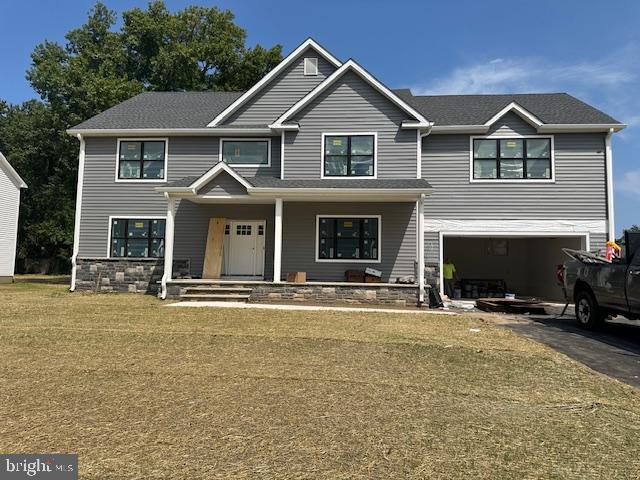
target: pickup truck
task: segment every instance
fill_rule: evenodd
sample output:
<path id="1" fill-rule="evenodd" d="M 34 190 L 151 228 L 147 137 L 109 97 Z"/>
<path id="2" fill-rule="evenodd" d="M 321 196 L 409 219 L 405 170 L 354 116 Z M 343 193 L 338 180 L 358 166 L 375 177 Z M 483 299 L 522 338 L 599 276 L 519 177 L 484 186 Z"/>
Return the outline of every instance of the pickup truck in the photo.
<path id="1" fill-rule="evenodd" d="M 575 314 L 579 326 L 586 329 L 596 329 L 604 323 L 605 319 L 612 315 L 621 315 L 633 320 L 640 319 L 640 233 L 625 232 L 625 236 L 621 256 L 609 262 L 603 258 L 586 252 L 565 249 L 565 252 L 573 259 L 563 264 L 562 275 L 567 302 L 573 301 L 575 305 Z"/>

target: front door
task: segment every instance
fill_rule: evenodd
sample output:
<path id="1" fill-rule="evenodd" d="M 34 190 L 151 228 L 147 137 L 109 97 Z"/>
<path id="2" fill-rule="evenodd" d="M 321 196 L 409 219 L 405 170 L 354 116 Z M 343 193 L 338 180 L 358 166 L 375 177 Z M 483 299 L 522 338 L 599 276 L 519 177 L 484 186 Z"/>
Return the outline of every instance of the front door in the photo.
<path id="1" fill-rule="evenodd" d="M 224 275 L 229 276 L 258 277 L 262 277 L 264 272 L 265 234 L 265 221 L 238 221 L 232 220 L 228 222 L 225 231 L 225 256 Z"/>

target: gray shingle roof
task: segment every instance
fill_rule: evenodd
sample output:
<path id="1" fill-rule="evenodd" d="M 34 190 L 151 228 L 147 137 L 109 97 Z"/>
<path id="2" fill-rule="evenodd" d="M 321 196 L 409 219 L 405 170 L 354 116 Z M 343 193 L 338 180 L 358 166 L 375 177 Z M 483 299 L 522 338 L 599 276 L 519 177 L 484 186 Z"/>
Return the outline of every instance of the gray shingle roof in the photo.
<path id="1" fill-rule="evenodd" d="M 409 89 L 393 90 L 399 97 L 437 125 L 482 125 L 503 108 L 512 102 L 517 103 L 541 119 L 544 123 L 557 124 L 610 124 L 619 122 L 608 115 L 566 93 L 481 95 L 412 96 Z M 162 128 L 203 128 L 228 106 L 241 96 L 243 92 L 146 92 L 131 98 L 97 115 L 78 125 L 73 129 L 139 129 Z M 247 128 L 261 128 L 267 125 L 241 125 Z"/>
<path id="2" fill-rule="evenodd" d="M 77 125 L 74 129 L 126 129 L 163 128 L 203 128 L 228 106 L 241 96 L 243 92 L 146 92 L 135 96 Z"/>
<path id="3" fill-rule="evenodd" d="M 619 122 L 601 111 L 566 93 L 516 94 L 471 95 L 413 96 L 405 89 L 395 91 L 397 95 L 416 109 L 432 122 L 438 125 L 482 125 L 510 103 L 515 102 L 538 117 L 542 122 L 550 124 L 610 124 Z"/>

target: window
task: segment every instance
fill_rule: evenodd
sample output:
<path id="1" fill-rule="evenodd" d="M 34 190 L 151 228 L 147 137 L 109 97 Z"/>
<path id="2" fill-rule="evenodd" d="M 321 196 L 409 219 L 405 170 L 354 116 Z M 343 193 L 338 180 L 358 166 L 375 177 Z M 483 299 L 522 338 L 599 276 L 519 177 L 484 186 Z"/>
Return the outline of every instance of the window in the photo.
<path id="1" fill-rule="evenodd" d="M 308 58 L 304 58 L 304 75 L 309 76 L 314 76 L 318 74 L 318 58 L 310 57 L 306 57 Z"/>
<path id="2" fill-rule="evenodd" d="M 551 138 L 503 138 L 499 139 L 473 139 L 473 179 L 504 179 L 508 180 L 527 179 L 551 179 Z"/>
<path id="3" fill-rule="evenodd" d="M 118 148 L 118 170 L 117 179 L 122 180 L 165 180 L 166 148 L 166 140 L 154 140 L 144 141 L 138 140 L 132 141 L 124 140 L 120 140 Z"/>
<path id="4" fill-rule="evenodd" d="M 374 176 L 375 135 L 324 135 L 324 177 L 364 176 Z"/>
<path id="5" fill-rule="evenodd" d="M 137 219 L 117 218 L 111 220 L 110 256 L 115 257 L 154 258 L 159 258 L 164 256 L 165 219 Z"/>
<path id="6" fill-rule="evenodd" d="M 369 261 L 376 262 L 380 261 L 379 250 L 380 221 L 379 217 L 340 217 L 336 218 L 330 217 L 318 217 L 317 260 L 322 261 L 334 260 L 339 261 Z"/>
<path id="7" fill-rule="evenodd" d="M 269 148 L 270 144 L 270 140 L 222 140 L 222 161 L 230 165 L 247 166 L 257 166 L 264 165 L 268 166 L 270 162 Z"/>

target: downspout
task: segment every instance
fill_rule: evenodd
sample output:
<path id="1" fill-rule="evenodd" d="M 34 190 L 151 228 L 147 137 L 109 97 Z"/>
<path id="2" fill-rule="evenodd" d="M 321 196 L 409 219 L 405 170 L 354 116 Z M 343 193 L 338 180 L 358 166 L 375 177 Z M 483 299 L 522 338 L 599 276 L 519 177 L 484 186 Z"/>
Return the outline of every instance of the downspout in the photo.
<path id="1" fill-rule="evenodd" d="M 165 250 L 163 274 L 161 280 L 161 289 L 160 298 L 164 300 L 167 296 L 167 283 L 172 277 L 173 256 L 175 221 L 175 198 L 165 192 L 165 197 L 167 200 L 167 213 L 165 229 Z"/>
<path id="2" fill-rule="evenodd" d="M 77 274 L 77 258 L 79 251 L 81 211 L 82 202 L 83 182 L 85 158 L 85 148 L 86 144 L 84 139 L 81 134 L 77 134 L 77 137 L 80 142 L 78 174 L 77 181 L 76 204 L 75 212 L 74 235 L 74 243 L 71 260 L 72 266 L 70 290 L 71 292 L 75 291 Z"/>
<path id="3" fill-rule="evenodd" d="M 612 153 L 611 140 L 614 130 L 612 127 L 608 132 L 605 138 L 606 171 L 607 179 L 607 208 L 608 230 L 608 239 L 614 241 L 615 239 L 615 228 L 614 207 L 613 186 Z"/>

